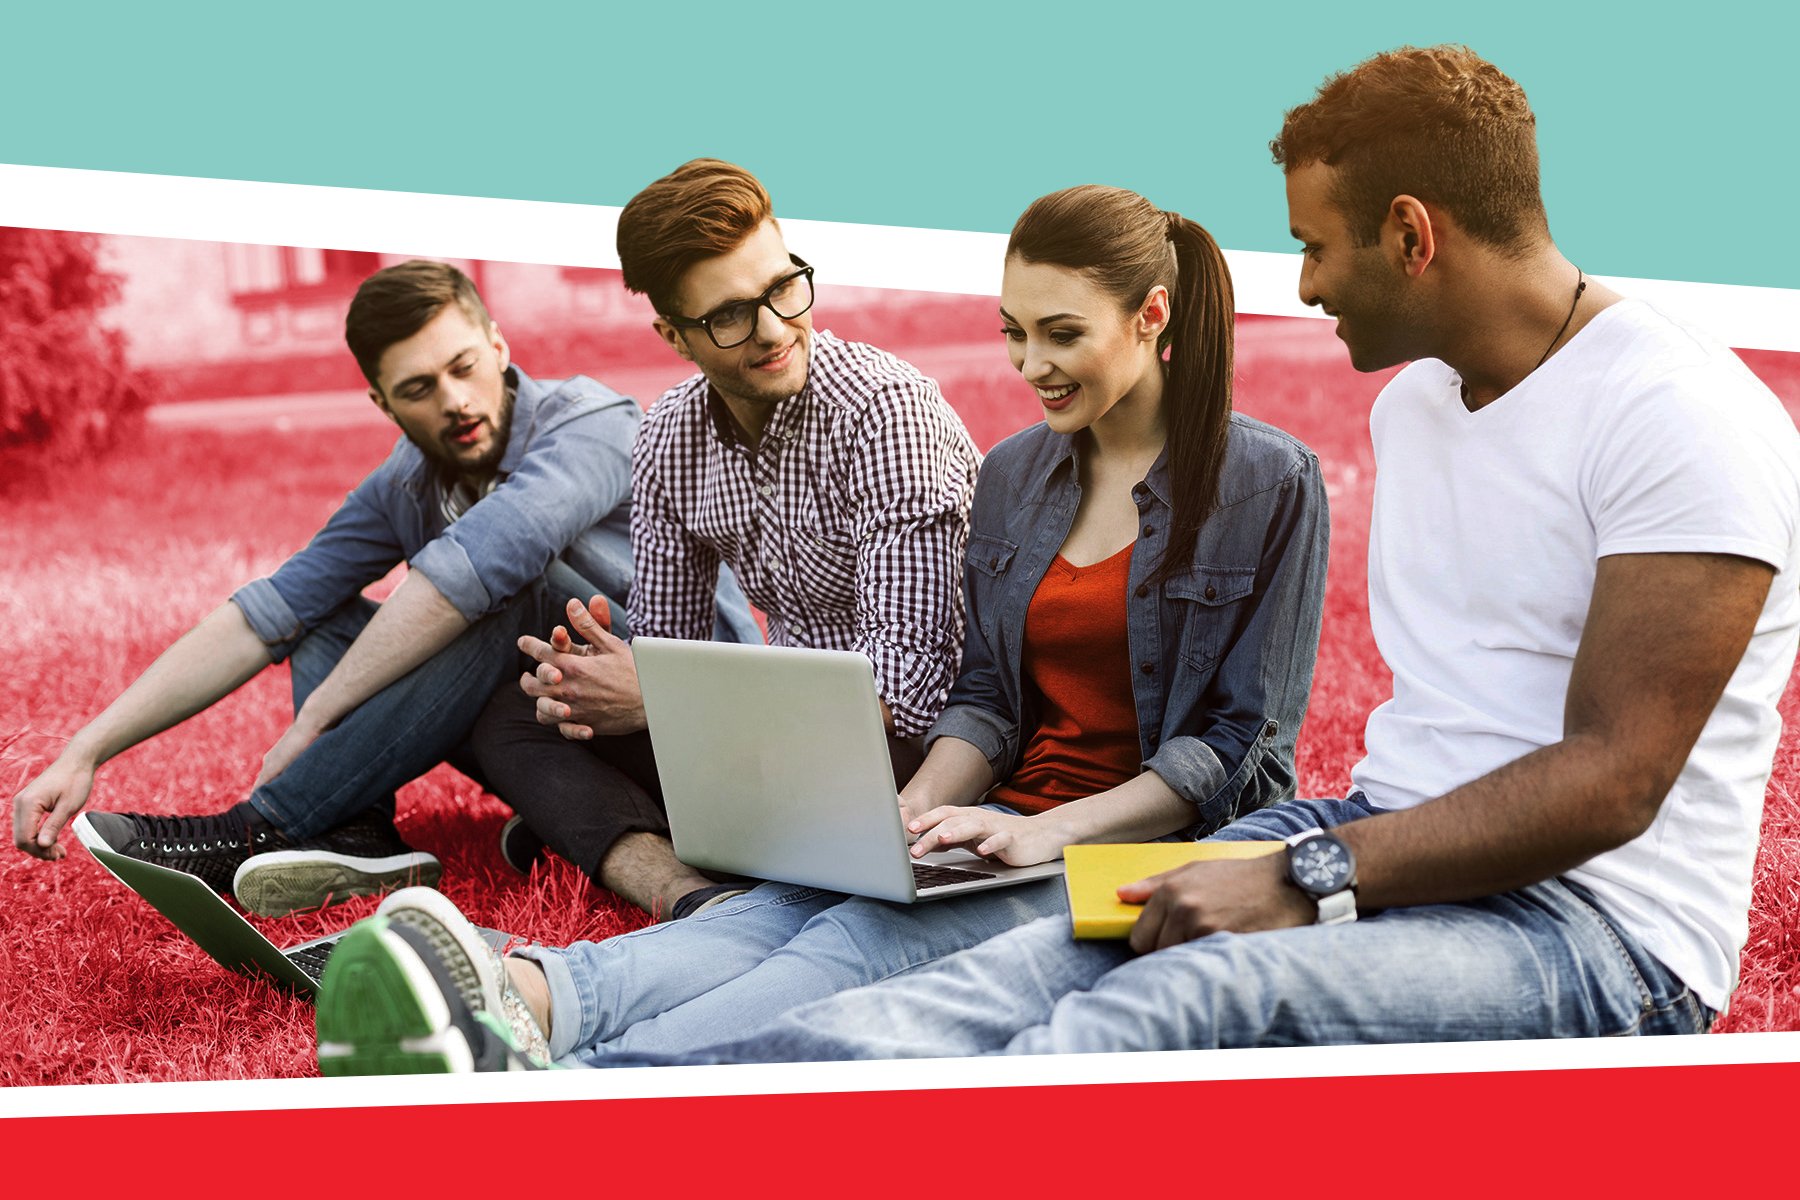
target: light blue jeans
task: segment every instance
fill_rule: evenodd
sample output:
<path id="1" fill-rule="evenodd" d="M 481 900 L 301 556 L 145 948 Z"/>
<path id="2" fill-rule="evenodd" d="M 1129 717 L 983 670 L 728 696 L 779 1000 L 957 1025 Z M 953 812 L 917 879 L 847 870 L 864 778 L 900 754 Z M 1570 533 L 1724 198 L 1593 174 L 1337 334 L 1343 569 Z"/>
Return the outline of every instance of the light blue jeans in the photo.
<path id="1" fill-rule="evenodd" d="M 634 1055 L 608 1065 L 853 1059 L 1531 1038 L 1704 1032 L 1714 1016 L 1678 979 L 1608 920 L 1579 886 L 1554 880 L 1474 902 L 1391 909 L 1347 925 L 1305 927 L 1243 935 L 1219 934 L 1136 957 L 1123 941 L 1073 941 L 1066 917 L 1043 918 L 906 976 L 794 1009 L 759 1033 L 682 1056 Z M 1278 839 L 1314 826 L 1330 827 L 1371 814 L 1359 799 L 1285 802 L 1240 818 L 1212 840 Z"/>
<path id="2" fill-rule="evenodd" d="M 544 971 L 551 995 L 551 1054 L 569 1065 L 603 1065 L 619 1053 L 679 1054 L 755 1031 L 796 1006 L 905 973 L 1051 913 L 1067 927 L 1066 889 L 1060 877 L 925 903 L 902 905 L 787 884 L 765 883 L 739 898 L 694 916 L 601 941 L 577 943 L 564 948 L 529 947 L 514 953 L 536 961 Z"/>

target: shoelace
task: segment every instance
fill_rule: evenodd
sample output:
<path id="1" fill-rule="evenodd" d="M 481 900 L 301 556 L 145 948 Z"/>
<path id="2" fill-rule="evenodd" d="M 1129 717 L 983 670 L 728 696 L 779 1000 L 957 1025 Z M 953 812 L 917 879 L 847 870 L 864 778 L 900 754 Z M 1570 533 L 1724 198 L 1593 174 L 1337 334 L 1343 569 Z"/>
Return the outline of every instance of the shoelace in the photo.
<path id="1" fill-rule="evenodd" d="M 146 814 L 132 814 L 140 843 L 151 845 L 165 854 L 206 852 L 237 846 L 249 846 L 253 840 L 252 832 L 240 821 L 226 812 L 207 816 L 183 817 Z"/>

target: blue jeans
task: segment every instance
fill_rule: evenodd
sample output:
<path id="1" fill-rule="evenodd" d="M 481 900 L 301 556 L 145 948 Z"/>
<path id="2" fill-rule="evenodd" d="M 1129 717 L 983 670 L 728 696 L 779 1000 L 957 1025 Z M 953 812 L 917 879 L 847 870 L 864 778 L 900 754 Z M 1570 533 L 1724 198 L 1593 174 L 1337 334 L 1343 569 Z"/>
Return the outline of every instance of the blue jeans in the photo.
<path id="1" fill-rule="evenodd" d="M 513 598 L 505 607 L 475 622 L 431 658 L 369 698 L 306 748 L 280 776 L 252 792 L 248 802 L 288 837 L 299 840 L 335 827 L 373 807 L 393 813 L 394 790 L 448 759 L 473 777 L 472 761 L 461 753 L 464 741 L 497 685 L 519 673 L 523 659 L 515 644 L 523 633 L 546 637 L 551 626 L 565 619 L 563 604 L 571 595 L 586 600 L 595 590 L 558 560 L 544 576 Z M 377 610 L 376 604 L 359 596 L 332 613 L 297 645 L 290 656 L 295 711 L 334 668 Z"/>
<path id="2" fill-rule="evenodd" d="M 553 1056 L 572 1065 L 603 1065 L 617 1054 L 676 1054 L 747 1034 L 801 1004 L 909 972 L 1047 914 L 1067 928 L 1066 889 L 1059 877 L 927 903 L 902 905 L 789 884 L 765 883 L 733 901 L 680 921 L 649 927 L 599 942 L 582 942 L 560 949 L 530 947 L 515 953 L 536 961 L 544 970 L 551 996 Z"/>
<path id="3" fill-rule="evenodd" d="M 1123 941 L 1073 941 L 1066 918 L 1043 918 L 905 977 L 798 1008 L 757 1034 L 680 1056 L 634 1056 L 615 1065 L 955 1056 L 1622 1035 L 1704 1032 L 1714 1016 L 1691 991 L 1603 916 L 1583 890 L 1556 879 L 1474 902 L 1390 909 L 1350 924 L 1211 936 L 1137 957 Z M 1247 815 L 1215 835 L 1215 840 L 1277 840 L 1314 826 L 1330 827 L 1371 814 L 1355 799 L 1287 802 Z"/>

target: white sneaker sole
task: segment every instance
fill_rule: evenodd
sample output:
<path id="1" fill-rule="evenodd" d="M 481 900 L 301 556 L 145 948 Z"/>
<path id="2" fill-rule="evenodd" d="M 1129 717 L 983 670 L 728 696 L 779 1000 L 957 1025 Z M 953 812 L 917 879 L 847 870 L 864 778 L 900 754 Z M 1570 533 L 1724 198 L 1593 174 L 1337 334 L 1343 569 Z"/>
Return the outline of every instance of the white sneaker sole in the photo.
<path id="1" fill-rule="evenodd" d="M 96 847 L 115 853 L 120 852 L 103 838 L 93 827 L 89 821 L 87 814 L 83 813 L 76 818 L 71 827 L 78 841 L 91 853 Z"/>
<path id="2" fill-rule="evenodd" d="M 378 858 L 349 856 L 324 851 L 293 850 L 277 851 L 251 856 L 235 871 L 232 891 L 242 907 L 261 916 L 278 917 L 309 909 L 316 909 L 358 896 L 379 894 L 407 885 L 435 885 L 441 878 L 442 866 L 435 856 L 419 851 Z"/>
<path id="3" fill-rule="evenodd" d="M 473 1013 L 501 1011 L 504 983 L 502 963 L 482 935 L 449 898 L 428 886 L 402 888 L 386 898 L 376 910 L 376 915 L 409 927 L 421 934 L 431 945 L 443 967 L 450 972 L 463 999 Z"/>

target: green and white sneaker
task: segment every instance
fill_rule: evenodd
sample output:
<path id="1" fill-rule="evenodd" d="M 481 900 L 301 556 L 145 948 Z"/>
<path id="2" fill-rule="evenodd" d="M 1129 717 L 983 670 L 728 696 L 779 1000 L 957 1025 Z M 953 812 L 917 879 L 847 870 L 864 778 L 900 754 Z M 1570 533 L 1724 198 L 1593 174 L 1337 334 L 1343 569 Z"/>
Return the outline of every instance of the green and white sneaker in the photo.
<path id="1" fill-rule="evenodd" d="M 319 1068 L 325 1076 L 545 1069 L 550 1063 L 548 1044 L 522 998 L 511 985 L 500 957 L 447 898 L 428 888 L 409 888 L 392 894 L 371 917 L 352 927 L 328 959 L 316 1005 Z"/>

